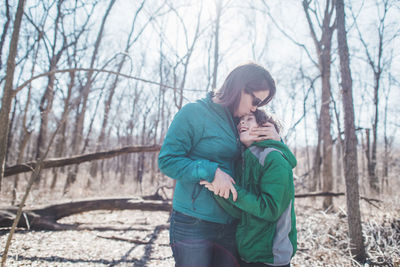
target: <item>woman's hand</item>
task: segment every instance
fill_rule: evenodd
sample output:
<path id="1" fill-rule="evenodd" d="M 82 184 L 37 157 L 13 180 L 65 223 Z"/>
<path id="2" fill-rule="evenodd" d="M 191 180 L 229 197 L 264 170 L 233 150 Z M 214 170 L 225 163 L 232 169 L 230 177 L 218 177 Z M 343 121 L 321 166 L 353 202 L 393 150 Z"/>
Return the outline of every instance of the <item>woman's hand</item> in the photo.
<path id="1" fill-rule="evenodd" d="M 231 192 L 233 197 L 233 201 L 236 201 L 237 197 L 237 192 L 233 185 L 235 182 L 233 178 L 229 175 L 218 168 L 217 168 L 214 179 L 212 183 L 210 183 L 204 180 L 200 181 L 200 184 L 204 186 L 215 194 L 225 198 L 226 199 L 230 198 L 229 197 L 230 192 Z"/>
<path id="2" fill-rule="evenodd" d="M 263 126 L 259 127 L 253 127 L 250 131 L 250 135 L 254 136 L 255 141 L 260 141 L 270 139 L 278 141 L 281 141 L 281 138 L 277 131 L 272 123 L 266 122 Z"/>

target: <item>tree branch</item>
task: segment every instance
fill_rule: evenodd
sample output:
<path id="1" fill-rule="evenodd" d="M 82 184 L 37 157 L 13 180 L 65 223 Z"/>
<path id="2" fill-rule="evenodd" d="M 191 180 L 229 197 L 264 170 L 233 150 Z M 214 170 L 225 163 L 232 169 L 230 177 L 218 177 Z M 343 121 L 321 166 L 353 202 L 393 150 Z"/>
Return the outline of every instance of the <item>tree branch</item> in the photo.
<path id="1" fill-rule="evenodd" d="M 86 154 L 65 158 L 48 159 L 43 161 L 43 169 L 83 163 L 84 162 L 114 157 L 122 154 L 142 152 L 152 152 L 159 151 L 161 147 L 160 145 L 152 145 L 150 146 L 130 146 L 117 149 Z M 37 164 L 36 160 L 35 161 L 19 164 L 6 168 L 4 173 L 4 177 L 9 176 L 20 173 L 32 171 Z"/>

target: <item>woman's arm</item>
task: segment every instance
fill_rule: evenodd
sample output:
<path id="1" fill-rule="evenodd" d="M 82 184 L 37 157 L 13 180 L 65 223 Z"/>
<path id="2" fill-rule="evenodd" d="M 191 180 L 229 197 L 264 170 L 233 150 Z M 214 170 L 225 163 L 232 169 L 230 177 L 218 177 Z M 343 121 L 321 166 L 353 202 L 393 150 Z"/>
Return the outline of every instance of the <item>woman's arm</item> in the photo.
<path id="1" fill-rule="evenodd" d="M 198 113 L 195 104 L 191 103 L 184 106 L 175 116 L 169 128 L 160 151 L 158 159 L 158 165 L 161 171 L 168 176 L 174 179 L 197 183 L 202 180 L 212 183 L 215 189 L 215 194 L 228 199 L 230 193 L 232 193 L 233 199 L 236 200 L 237 193 L 233 185 L 234 179 L 229 175 L 218 168 L 218 164 L 205 158 L 196 160 L 189 158 L 189 154 L 194 145 L 202 138 L 203 131 L 201 121 L 193 119 L 193 115 Z"/>
<path id="2" fill-rule="evenodd" d="M 215 173 L 218 167 L 218 163 L 204 159 L 194 160 L 189 158 L 189 153 L 196 142 L 200 140 L 202 133 L 201 126 L 198 121 L 196 121 L 197 125 L 194 124 L 193 119 L 193 115 L 196 110 L 196 106 L 193 104 L 187 104 L 176 114 L 168 130 L 159 154 L 158 161 L 158 165 L 161 171 L 168 176 L 174 179 L 194 182 L 198 182 L 201 180 L 206 180 L 210 182 L 214 180 Z"/>

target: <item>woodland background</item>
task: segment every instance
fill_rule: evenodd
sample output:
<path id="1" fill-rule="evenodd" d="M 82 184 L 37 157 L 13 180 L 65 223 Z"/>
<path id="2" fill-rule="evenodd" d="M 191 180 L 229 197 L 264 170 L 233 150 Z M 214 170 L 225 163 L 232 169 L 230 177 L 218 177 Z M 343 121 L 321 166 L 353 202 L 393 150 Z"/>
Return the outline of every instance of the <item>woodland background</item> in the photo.
<path id="1" fill-rule="evenodd" d="M 157 230 L 152 240 L 164 235 L 160 247 L 142 251 L 146 257 L 118 260 L 101 260 L 75 261 L 61 256 L 54 258 L 51 247 L 63 247 L 59 241 L 39 252 L 28 252 L 43 236 L 43 232 L 27 236 L 36 231 L 34 225 L 19 225 L 9 252 L 7 247 L 3 253 L 3 264 L 7 259 L 14 265 L 49 265 L 72 264 L 156 266 L 172 266 L 171 252 L 152 260 L 148 251 L 159 252 L 168 247 L 168 211 L 174 182 L 159 172 L 157 165 L 157 153 L 174 114 L 185 104 L 205 96 L 207 92 L 219 87 L 230 70 L 242 63 L 253 61 L 265 66 L 276 80 L 278 93 L 266 109 L 282 122 L 284 129 L 282 137 L 296 155 L 298 162 L 295 172 L 299 234 L 299 251 L 294 260 L 295 266 L 342 266 L 370 263 L 398 267 L 400 263 L 400 215 L 398 191 L 400 187 L 399 139 L 400 61 L 400 3 L 395 0 L 368 0 L 344 1 L 345 24 L 338 11 L 340 0 L 266 1 L 203 0 L 195 1 L 143 0 L 139 1 L 103 0 L 14 1 L 4 0 L 0 8 L 0 79 L 2 103 L 0 113 L 0 176 L 1 193 L 0 232 L 1 247 L 6 247 L 6 239 L 13 234 L 11 223 L 19 206 L 25 210 L 25 221 L 38 215 L 38 207 L 60 203 L 72 203 L 85 199 L 115 199 L 142 197 L 144 202 L 137 206 L 115 202 L 72 211 L 40 226 L 37 230 L 59 227 L 60 232 L 48 232 L 49 236 L 68 233 L 80 240 L 84 251 L 84 237 L 72 228 L 101 221 L 93 233 L 103 227 L 115 227 L 115 221 L 106 216 L 128 216 L 119 223 L 135 224 L 144 219 L 148 229 L 137 230 L 138 234 L 126 243 L 142 245 L 137 239 L 146 231 Z M 111 210 L 123 209 L 140 211 L 114 211 L 110 213 L 94 210 L 102 208 Z M 62 218 L 71 224 L 56 222 Z M 349 53 L 340 44 L 344 44 L 343 36 Z M 79 216 L 87 216 L 81 224 Z M 86 250 L 97 246 L 91 243 Z"/>

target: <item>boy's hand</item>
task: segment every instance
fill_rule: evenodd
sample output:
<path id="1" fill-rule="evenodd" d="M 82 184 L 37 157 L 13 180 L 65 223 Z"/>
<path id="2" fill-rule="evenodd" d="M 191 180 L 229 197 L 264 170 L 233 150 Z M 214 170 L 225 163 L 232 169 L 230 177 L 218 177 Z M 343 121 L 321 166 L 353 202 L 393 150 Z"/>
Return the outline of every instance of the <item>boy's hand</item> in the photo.
<path id="1" fill-rule="evenodd" d="M 214 192 L 214 188 L 213 188 L 212 184 L 205 180 L 201 180 L 200 183 L 200 185 L 204 185 L 209 191 Z"/>

